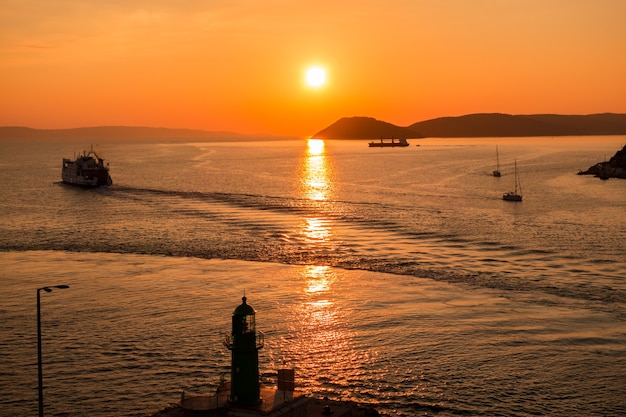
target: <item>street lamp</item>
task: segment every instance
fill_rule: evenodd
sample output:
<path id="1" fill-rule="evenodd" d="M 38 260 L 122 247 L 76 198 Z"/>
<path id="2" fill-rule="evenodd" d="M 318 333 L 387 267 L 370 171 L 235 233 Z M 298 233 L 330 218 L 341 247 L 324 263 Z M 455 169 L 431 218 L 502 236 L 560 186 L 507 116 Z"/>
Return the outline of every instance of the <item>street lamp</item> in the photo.
<path id="1" fill-rule="evenodd" d="M 38 386 L 39 408 L 39 417 L 44 417 L 43 408 L 43 385 L 42 362 L 42 354 L 41 331 L 41 324 L 40 301 L 40 291 L 51 292 L 53 288 L 61 289 L 65 289 L 69 288 L 69 285 L 58 285 L 54 286 L 50 286 L 39 288 L 37 290 L 37 325 L 38 347 Z"/>

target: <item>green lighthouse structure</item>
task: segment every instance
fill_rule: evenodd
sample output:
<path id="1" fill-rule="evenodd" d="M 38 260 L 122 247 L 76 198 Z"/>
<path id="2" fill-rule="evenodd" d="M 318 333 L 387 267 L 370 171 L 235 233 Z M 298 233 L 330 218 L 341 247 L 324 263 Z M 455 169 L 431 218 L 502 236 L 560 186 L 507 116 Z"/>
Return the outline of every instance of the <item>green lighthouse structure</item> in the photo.
<path id="1" fill-rule="evenodd" d="M 231 367 L 231 380 L 229 401 L 234 404 L 243 405 L 257 405 L 261 400 L 261 393 L 259 375 L 258 350 L 264 346 L 264 336 L 262 332 L 256 333 L 255 310 L 247 304 L 245 294 L 242 298 L 242 304 L 235 309 L 232 316 L 232 331 L 225 341 L 225 345 L 232 352 Z"/>

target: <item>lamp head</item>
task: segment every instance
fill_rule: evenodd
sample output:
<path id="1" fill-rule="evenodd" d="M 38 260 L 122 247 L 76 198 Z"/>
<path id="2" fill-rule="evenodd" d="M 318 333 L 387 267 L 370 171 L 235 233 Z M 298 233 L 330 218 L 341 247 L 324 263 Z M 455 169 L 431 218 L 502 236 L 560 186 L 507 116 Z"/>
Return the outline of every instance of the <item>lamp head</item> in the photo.
<path id="1" fill-rule="evenodd" d="M 48 292 L 52 292 L 52 288 L 63 289 L 71 288 L 69 287 L 71 286 L 63 284 L 65 285 L 46 286 L 38 289 L 50 293 Z"/>

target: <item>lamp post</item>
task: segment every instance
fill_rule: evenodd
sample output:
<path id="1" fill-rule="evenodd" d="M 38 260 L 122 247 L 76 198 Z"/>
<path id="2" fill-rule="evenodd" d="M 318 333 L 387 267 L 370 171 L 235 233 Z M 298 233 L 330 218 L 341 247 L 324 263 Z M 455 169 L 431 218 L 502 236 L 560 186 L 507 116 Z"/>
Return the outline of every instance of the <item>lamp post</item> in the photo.
<path id="1" fill-rule="evenodd" d="M 43 384 L 42 361 L 41 325 L 40 300 L 40 291 L 51 292 L 53 288 L 61 289 L 65 289 L 69 288 L 69 285 L 58 285 L 54 286 L 50 286 L 39 288 L 37 290 L 37 319 L 38 353 L 38 388 L 39 410 L 39 417 L 44 417 L 43 408 Z"/>

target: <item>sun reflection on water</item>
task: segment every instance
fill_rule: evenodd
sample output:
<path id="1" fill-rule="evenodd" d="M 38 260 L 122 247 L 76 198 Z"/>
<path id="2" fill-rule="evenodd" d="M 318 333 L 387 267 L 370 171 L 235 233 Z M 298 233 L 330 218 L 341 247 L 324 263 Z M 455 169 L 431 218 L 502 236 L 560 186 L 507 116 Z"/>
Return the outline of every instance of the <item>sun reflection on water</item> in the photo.
<path id="1" fill-rule="evenodd" d="M 320 393 L 327 392 L 333 395 L 348 396 L 344 390 L 359 372 L 353 344 L 354 332 L 349 321 L 349 311 L 342 304 L 336 294 L 336 285 L 340 279 L 335 269 L 323 265 L 306 265 L 300 271 L 301 298 L 292 312 L 298 316 L 292 332 L 299 335 L 296 340 L 284 339 L 292 343 L 283 347 L 283 355 L 290 362 L 296 363 L 301 380 L 308 382 L 310 388 Z M 310 251 L 334 253 L 333 232 L 332 228 L 333 220 L 326 213 L 333 197 L 333 173 L 331 162 L 325 150 L 324 140 L 309 139 L 302 161 L 299 175 L 301 199 L 310 201 L 312 210 L 301 221 L 300 232 Z"/>
<path id="2" fill-rule="evenodd" d="M 310 296 L 323 294 L 329 291 L 331 282 L 331 278 L 334 281 L 335 276 L 333 271 L 327 266 L 320 266 L 310 265 L 305 267 L 303 272 L 303 276 L 306 280 L 307 287 L 304 289 L 305 293 Z"/>
<path id="3" fill-rule="evenodd" d="M 310 200 L 321 201 L 327 200 L 330 196 L 331 189 L 330 176 L 330 170 L 327 157 L 325 153 L 325 144 L 323 140 L 315 139 L 309 139 L 307 145 L 306 153 L 301 175 L 300 174 L 303 190 L 303 195 Z"/>
<path id="4" fill-rule="evenodd" d="M 328 157 L 325 153 L 325 144 L 323 140 L 313 139 L 309 139 L 307 145 L 300 171 L 301 196 L 306 199 L 322 204 L 330 199 L 332 190 L 331 171 Z M 309 215 L 303 219 L 300 231 L 307 242 L 322 248 L 324 244 L 330 243 L 332 238 L 332 231 L 330 225 L 330 221 L 326 218 L 313 215 Z"/>
<path id="5" fill-rule="evenodd" d="M 328 242 L 332 235 L 331 231 L 328 225 L 329 221 L 317 218 L 304 218 L 303 230 L 302 230 L 304 234 L 309 241 Z"/>
<path id="6" fill-rule="evenodd" d="M 302 269 L 303 287 L 304 297 L 301 308 L 302 314 L 302 340 L 306 342 L 301 349 L 306 352 L 307 372 L 312 375 L 333 375 L 334 383 L 340 383 L 345 377 L 344 367 L 350 366 L 346 356 L 351 352 L 351 343 L 352 337 L 346 326 L 346 321 L 342 310 L 336 303 L 333 296 L 333 287 L 337 279 L 336 273 L 331 267 L 310 265 Z"/>

